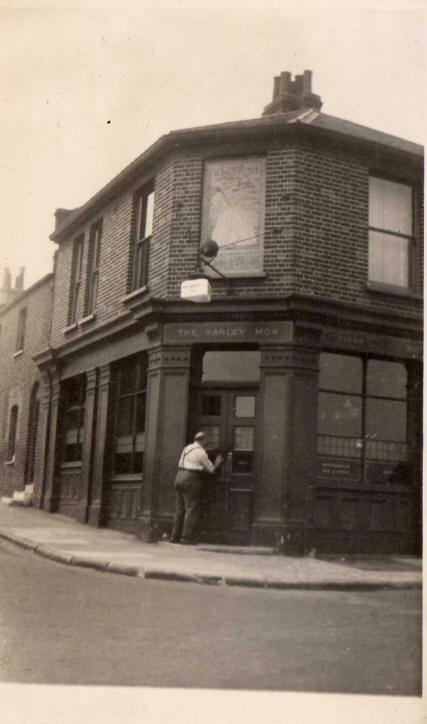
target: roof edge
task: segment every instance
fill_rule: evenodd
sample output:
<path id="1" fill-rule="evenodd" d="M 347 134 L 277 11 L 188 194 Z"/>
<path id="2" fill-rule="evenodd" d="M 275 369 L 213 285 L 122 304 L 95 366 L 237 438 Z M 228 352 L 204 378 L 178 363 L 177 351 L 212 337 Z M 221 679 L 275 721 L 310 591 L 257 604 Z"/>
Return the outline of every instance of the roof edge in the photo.
<path id="1" fill-rule="evenodd" d="M 23 290 L 22 294 L 15 298 L 11 302 L 0 309 L 0 315 L 2 315 L 8 311 L 14 306 L 21 302 L 26 296 L 33 292 L 38 288 L 49 282 L 53 277 L 53 272 L 49 272 L 38 280 L 25 290 Z"/>

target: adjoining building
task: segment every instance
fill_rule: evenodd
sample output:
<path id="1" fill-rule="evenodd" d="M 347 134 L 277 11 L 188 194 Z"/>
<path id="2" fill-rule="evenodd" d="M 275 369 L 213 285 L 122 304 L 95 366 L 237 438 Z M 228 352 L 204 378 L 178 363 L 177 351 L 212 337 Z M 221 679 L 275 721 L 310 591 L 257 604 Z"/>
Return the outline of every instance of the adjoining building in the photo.
<path id="1" fill-rule="evenodd" d="M 35 490 L 35 505 L 75 517 L 78 521 L 125 530 L 152 542 L 170 532 L 174 502 L 172 484 L 181 448 L 199 428 L 208 433 L 210 450 L 225 452 L 226 461 L 215 483 L 206 486 L 201 536 L 205 541 L 274 545 L 286 554 L 303 554 L 310 550 L 413 553 L 419 549 L 421 520 L 422 356 L 422 244 L 423 148 L 417 144 L 321 113 L 322 100 L 312 92 L 310 70 L 292 80 L 290 72 L 275 78 L 273 99 L 260 118 L 175 131 L 162 137 L 78 210 L 58 209 L 52 239 L 57 245 L 50 341 L 35 359 L 45 382 L 46 416 L 42 471 Z M 183 281 L 207 277 L 212 293 L 209 303 L 192 302 L 179 296 Z M 214 240 L 218 251 L 214 262 L 202 253 Z"/>
<path id="2" fill-rule="evenodd" d="M 43 400 L 44 391 L 47 389 L 41 373 L 33 359 L 34 355 L 45 349 L 49 342 L 49 330 L 51 311 L 52 285 L 52 274 L 48 274 L 24 291 L 24 272 L 22 268 L 12 289 L 10 271 L 6 268 L 0 295 L 0 368 L 0 493 L 3 498 L 21 502 L 31 502 L 33 489 L 41 476 L 42 406 L 44 401 L 47 412 L 48 407 L 47 400 Z"/>

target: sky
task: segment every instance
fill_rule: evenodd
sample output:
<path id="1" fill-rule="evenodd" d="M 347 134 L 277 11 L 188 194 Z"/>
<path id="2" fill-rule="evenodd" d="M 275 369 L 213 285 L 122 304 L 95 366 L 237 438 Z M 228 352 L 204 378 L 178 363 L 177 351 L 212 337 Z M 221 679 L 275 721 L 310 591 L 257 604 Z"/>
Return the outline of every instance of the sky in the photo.
<path id="1" fill-rule="evenodd" d="M 41 2 L 3 2 L 0 11 L 0 180 L 3 212 L 0 217 L 0 276 L 8 265 L 14 278 L 24 265 L 26 288 L 52 269 L 54 214 L 56 207 L 73 208 L 81 205 L 164 133 L 180 128 L 259 117 L 272 96 L 273 77 L 283 71 L 302 73 L 306 68 L 313 71 L 313 92 L 322 96 L 324 112 L 424 144 L 426 123 L 426 25 L 422 2 L 399 0 L 377 3 L 337 0 L 293 3 L 289 0 L 163 0 L 115 1 L 112 8 L 108 0 L 88 2 L 85 9 L 65 0 L 59 0 L 48 8 Z"/>

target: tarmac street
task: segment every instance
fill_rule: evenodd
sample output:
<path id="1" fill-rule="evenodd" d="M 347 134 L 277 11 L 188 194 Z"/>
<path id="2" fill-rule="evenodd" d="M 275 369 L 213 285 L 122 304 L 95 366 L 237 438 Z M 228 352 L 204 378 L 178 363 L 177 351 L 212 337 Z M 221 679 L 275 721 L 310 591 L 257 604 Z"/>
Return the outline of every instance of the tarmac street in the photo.
<path id="1" fill-rule="evenodd" d="M 134 576 L 116 575 L 47 559 L 2 538 L 0 544 L 0 681 L 21 683 L 231 689 L 349 693 L 418 696 L 421 692 L 421 590 L 273 590 L 248 586 L 202 585 L 192 582 L 150 580 Z"/>

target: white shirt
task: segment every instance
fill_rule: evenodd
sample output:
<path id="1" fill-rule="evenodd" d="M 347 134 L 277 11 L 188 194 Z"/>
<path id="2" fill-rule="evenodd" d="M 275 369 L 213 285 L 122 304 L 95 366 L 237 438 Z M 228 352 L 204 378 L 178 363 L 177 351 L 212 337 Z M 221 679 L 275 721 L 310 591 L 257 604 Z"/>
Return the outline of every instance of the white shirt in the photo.
<path id="1" fill-rule="evenodd" d="M 180 458 L 178 467 L 181 469 L 200 471 L 204 470 L 210 473 L 216 472 L 213 464 L 210 460 L 205 450 L 198 442 L 194 442 L 184 448 Z"/>

